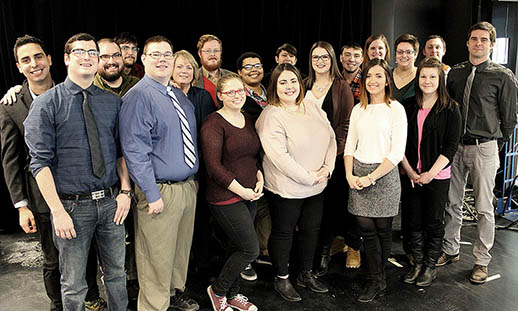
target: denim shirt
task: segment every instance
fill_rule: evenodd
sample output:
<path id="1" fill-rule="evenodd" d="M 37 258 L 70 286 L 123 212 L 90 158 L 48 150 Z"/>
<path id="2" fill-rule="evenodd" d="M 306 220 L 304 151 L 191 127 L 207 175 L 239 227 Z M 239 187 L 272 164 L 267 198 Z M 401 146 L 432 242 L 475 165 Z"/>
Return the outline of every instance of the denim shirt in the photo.
<path id="1" fill-rule="evenodd" d="M 106 173 L 101 179 L 93 175 L 90 153 L 82 109 L 83 97 L 82 88 L 67 78 L 64 82 L 57 85 L 34 100 L 24 124 L 25 130 L 25 139 L 31 156 L 30 169 L 35 177 L 44 167 L 50 167 L 58 193 L 75 194 L 83 194 L 107 188 L 115 184 L 118 180 L 116 169 L 116 160 L 121 155 L 118 134 L 118 115 L 121 104 L 121 99 L 113 93 L 102 90 L 92 84 L 85 90 L 88 95 L 88 101 L 96 121 L 105 164 Z"/>

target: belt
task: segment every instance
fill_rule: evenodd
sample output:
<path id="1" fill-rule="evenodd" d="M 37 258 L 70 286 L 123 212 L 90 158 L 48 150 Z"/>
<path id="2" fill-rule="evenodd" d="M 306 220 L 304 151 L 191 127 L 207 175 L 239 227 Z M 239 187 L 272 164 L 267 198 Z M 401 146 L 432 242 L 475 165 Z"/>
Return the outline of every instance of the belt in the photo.
<path id="1" fill-rule="evenodd" d="M 476 138 L 478 139 L 472 138 L 463 138 L 462 140 L 462 144 L 465 145 L 476 145 L 494 140 L 495 139 L 483 138 Z"/>
<path id="2" fill-rule="evenodd" d="M 100 190 L 85 194 L 71 194 L 57 193 L 60 198 L 60 199 L 67 200 L 98 200 L 114 194 L 117 193 L 116 185 L 105 189 Z"/>
<path id="3" fill-rule="evenodd" d="M 157 180 L 156 183 L 159 184 L 166 184 L 170 185 L 186 181 L 186 180 L 179 181 L 165 180 Z"/>

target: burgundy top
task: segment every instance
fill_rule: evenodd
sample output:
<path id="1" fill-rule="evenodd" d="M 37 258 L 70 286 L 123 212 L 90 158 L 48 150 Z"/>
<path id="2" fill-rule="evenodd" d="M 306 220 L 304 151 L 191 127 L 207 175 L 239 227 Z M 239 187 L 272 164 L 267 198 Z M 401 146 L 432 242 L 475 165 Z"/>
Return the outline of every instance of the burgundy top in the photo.
<path id="1" fill-rule="evenodd" d="M 257 181 L 258 161 L 258 157 L 261 147 L 258 135 L 255 130 L 254 124 L 249 118 L 245 116 L 245 126 L 241 128 L 236 127 L 227 121 L 218 113 L 215 112 L 208 116 L 202 126 L 200 134 L 202 153 L 205 160 L 207 172 L 207 182 L 206 197 L 208 202 L 212 204 L 216 204 L 224 202 L 234 202 L 242 199 L 239 196 L 227 189 L 234 179 L 245 188 L 254 188 Z"/>

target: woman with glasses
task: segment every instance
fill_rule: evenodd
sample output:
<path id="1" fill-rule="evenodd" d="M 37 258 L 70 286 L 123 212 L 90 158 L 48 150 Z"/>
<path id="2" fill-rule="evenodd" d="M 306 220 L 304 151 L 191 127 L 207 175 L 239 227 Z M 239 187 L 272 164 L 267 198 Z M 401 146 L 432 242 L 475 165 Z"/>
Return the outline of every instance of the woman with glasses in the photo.
<path id="1" fill-rule="evenodd" d="M 450 164 L 456 152 L 461 133 L 461 117 L 457 103 L 451 99 L 447 92 L 442 64 L 437 58 L 427 58 L 417 67 L 416 96 L 408 99 L 406 106 L 408 121 L 408 135 L 405 154 L 402 165 L 408 177 L 402 178 L 402 187 L 404 195 L 402 199 L 402 213 L 407 214 L 408 228 L 408 242 L 415 265 L 403 277 L 404 282 L 422 287 L 429 286 L 438 275 L 435 267 L 442 250 L 442 239 L 444 235 L 444 211 L 448 196 L 450 177 Z"/>
<path id="2" fill-rule="evenodd" d="M 323 293 L 328 291 L 327 286 L 317 279 L 312 271 L 314 255 L 318 240 L 323 208 L 323 191 L 334 168 L 336 155 L 336 144 L 334 132 L 323 110 L 312 101 L 304 99 L 304 89 L 299 71 L 291 64 L 285 63 L 277 66 L 272 73 L 271 80 L 267 93 L 268 103 L 256 122 L 256 127 L 264 151 L 263 166 L 265 177 L 265 186 L 272 223 L 272 230 L 269 241 L 269 252 L 276 275 L 274 283 L 275 290 L 287 301 L 300 301 L 301 297 L 290 283 L 288 263 L 295 230 L 297 226 L 301 249 L 300 258 L 302 269 L 297 278 L 297 285 L 308 288 L 314 292 Z"/>
<path id="3" fill-rule="evenodd" d="M 417 58 L 419 50 L 419 42 L 417 38 L 411 34 L 403 34 L 397 38 L 394 45 L 395 49 L 397 66 L 392 70 L 393 80 L 393 84 L 392 86 L 393 90 L 392 97 L 401 103 L 406 99 L 415 96 L 415 91 L 414 84 L 415 86 L 416 69 L 415 62 Z"/>
<path id="4" fill-rule="evenodd" d="M 215 311 L 230 311 L 234 308 L 241 310 L 253 311 L 258 309 L 247 298 L 239 293 L 240 272 L 251 262 L 257 258 L 259 252 L 259 248 L 254 226 L 254 218 L 256 213 L 257 201 L 263 194 L 263 176 L 258 167 L 258 157 L 261 145 L 252 121 L 240 111 L 245 101 L 246 94 L 242 80 L 238 75 L 232 73 L 222 77 L 218 81 L 216 92 L 218 98 L 222 104 L 222 108 L 210 115 L 202 126 L 201 133 L 201 142 L 208 179 L 206 198 L 209 203 L 209 208 L 213 216 L 229 240 L 228 257 L 219 275 L 213 285 L 208 287 L 207 291 Z"/>
<path id="5" fill-rule="evenodd" d="M 365 256 L 363 261 L 367 269 L 367 282 L 357 299 L 361 302 L 368 302 L 374 299 L 378 293 L 386 289 L 385 266 L 391 251 L 392 235 L 392 219 L 398 213 L 401 188 L 397 165 L 403 159 L 407 132 L 407 123 L 405 111 L 402 105 L 391 98 L 391 80 L 390 69 L 384 60 L 372 59 L 364 69 L 364 76 L 361 83 L 361 102 L 353 108 L 350 120 L 350 126 L 344 153 L 346 176 L 350 189 L 348 209 L 351 214 L 355 215 L 364 243 Z"/>
<path id="6" fill-rule="evenodd" d="M 330 256 L 331 244 L 336 236 L 352 236 L 344 234 L 344 227 L 350 229 L 349 225 L 344 226 L 347 216 L 344 210 L 347 204 L 347 197 L 342 190 L 346 188 L 345 170 L 343 164 L 343 154 L 349 123 L 350 114 L 354 104 L 354 100 L 349 86 L 340 73 L 336 56 L 333 48 L 327 41 L 317 41 L 310 49 L 309 74 L 305 82 L 306 93 L 305 100 L 314 102 L 324 111 L 333 128 L 337 145 L 337 153 L 335 161 L 335 171 L 324 192 L 324 208 L 320 238 L 320 259 L 316 275 L 321 276 L 327 273 Z M 348 254 L 349 262 L 352 267 L 359 267 L 359 256 L 360 240 L 345 242 L 351 246 L 351 250 Z"/>

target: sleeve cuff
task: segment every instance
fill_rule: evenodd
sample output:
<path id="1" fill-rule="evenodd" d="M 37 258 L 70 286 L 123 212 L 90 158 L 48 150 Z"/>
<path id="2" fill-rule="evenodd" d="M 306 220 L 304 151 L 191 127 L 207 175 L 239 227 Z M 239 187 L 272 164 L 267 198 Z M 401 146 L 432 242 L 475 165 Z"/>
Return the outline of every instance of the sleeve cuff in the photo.
<path id="1" fill-rule="evenodd" d="M 28 202 L 25 198 L 24 200 L 22 200 L 14 204 L 14 206 L 16 209 L 26 206 L 28 206 Z"/>

